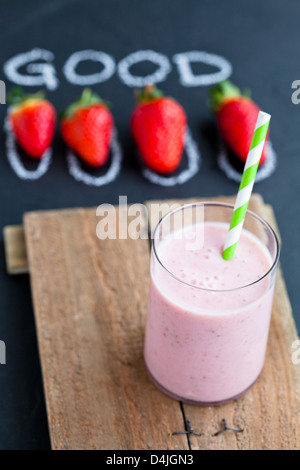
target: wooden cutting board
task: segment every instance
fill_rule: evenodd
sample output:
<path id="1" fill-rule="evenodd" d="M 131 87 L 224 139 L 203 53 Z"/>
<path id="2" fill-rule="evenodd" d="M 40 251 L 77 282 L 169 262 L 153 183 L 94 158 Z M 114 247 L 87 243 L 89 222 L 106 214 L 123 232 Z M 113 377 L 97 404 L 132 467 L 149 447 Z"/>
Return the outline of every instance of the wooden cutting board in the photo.
<path id="1" fill-rule="evenodd" d="M 282 274 L 279 268 L 265 365 L 259 380 L 245 396 L 228 404 L 215 407 L 200 407 L 182 404 L 166 396 L 151 383 L 145 370 L 142 353 L 148 291 L 150 248 L 149 240 L 141 239 L 99 240 L 96 235 L 97 217 L 95 208 L 26 213 L 24 217 L 24 228 L 35 316 L 51 439 L 53 449 L 97 449 L 120 450 L 160 449 L 164 450 L 217 449 L 299 449 L 300 411 L 300 366 L 292 363 L 292 344 L 298 338 Z M 279 233 L 271 207 L 264 204 L 260 196 L 252 195 L 250 208 L 264 217 Z M 228 431 L 215 435 L 222 427 L 223 418 L 230 427 L 240 428 L 242 432 Z M 202 435 L 173 433 L 187 429 L 189 420 L 193 428 Z M 220 197 L 221 201 L 232 201 L 232 198 Z M 108 213 L 113 214 L 115 208 L 111 208 Z M 6 232 L 7 246 L 9 237 Z"/>

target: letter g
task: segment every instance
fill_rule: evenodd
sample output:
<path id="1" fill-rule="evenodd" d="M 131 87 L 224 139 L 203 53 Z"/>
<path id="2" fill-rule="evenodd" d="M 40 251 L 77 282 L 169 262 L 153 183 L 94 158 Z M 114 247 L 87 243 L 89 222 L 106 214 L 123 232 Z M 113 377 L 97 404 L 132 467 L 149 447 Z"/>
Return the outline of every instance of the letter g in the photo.
<path id="1" fill-rule="evenodd" d="M 45 86 L 50 90 L 56 89 L 58 85 L 58 80 L 55 73 L 55 69 L 53 65 L 49 63 L 30 63 L 35 61 L 42 60 L 50 63 L 54 58 L 54 54 L 50 51 L 43 49 L 36 48 L 24 53 L 21 53 L 8 60 L 4 65 L 4 72 L 9 80 L 19 85 L 26 86 Z M 36 75 L 26 75 L 19 72 L 19 69 L 27 64 L 27 71 Z"/>

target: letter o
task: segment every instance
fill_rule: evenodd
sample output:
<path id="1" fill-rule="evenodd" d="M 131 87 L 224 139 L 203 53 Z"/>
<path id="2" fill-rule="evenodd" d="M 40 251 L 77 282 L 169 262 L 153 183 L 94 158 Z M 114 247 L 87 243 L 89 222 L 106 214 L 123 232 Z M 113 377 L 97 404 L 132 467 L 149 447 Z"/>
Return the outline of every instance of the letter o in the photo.
<path id="1" fill-rule="evenodd" d="M 113 58 L 109 55 L 101 51 L 91 50 L 84 50 L 73 53 L 69 58 L 63 67 L 63 71 L 66 78 L 70 83 L 83 86 L 92 85 L 103 82 L 107 80 L 114 74 L 115 70 L 115 62 Z M 86 60 L 90 60 L 96 62 L 100 62 L 104 67 L 102 71 L 97 73 L 86 75 L 79 75 L 75 70 L 79 63 Z"/>
<path id="2" fill-rule="evenodd" d="M 151 50 L 141 50 L 143 51 L 138 51 L 129 55 L 120 61 L 118 65 L 118 73 L 121 81 L 130 87 L 142 87 L 148 84 L 153 84 L 158 83 L 164 81 L 171 70 L 171 65 L 168 58 L 164 55 Z M 132 75 L 129 70 L 131 66 L 142 61 L 149 61 L 157 65 L 158 65 L 158 69 L 153 73 L 144 77 L 136 76 Z"/>

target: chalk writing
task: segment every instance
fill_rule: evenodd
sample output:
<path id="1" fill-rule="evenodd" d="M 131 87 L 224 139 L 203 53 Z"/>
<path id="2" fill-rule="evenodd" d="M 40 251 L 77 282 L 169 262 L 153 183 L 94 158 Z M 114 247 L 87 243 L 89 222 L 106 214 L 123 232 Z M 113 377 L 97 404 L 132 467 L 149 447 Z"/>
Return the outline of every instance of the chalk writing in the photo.
<path id="1" fill-rule="evenodd" d="M 128 55 L 119 61 L 118 65 L 111 55 L 102 51 L 89 49 L 72 53 L 63 66 L 63 72 L 67 81 L 73 85 L 88 86 L 104 82 L 110 79 L 116 71 L 122 83 L 130 87 L 141 87 L 150 83 L 154 84 L 166 80 L 172 69 L 171 61 L 165 54 L 151 50 L 139 50 Z M 29 51 L 18 54 L 5 62 L 3 69 L 5 74 L 10 81 L 22 86 L 44 86 L 50 90 L 55 90 L 59 84 L 54 63 L 55 56 L 51 51 L 39 48 L 35 48 Z M 228 78 L 232 72 L 232 68 L 228 60 L 218 55 L 202 51 L 189 51 L 176 54 L 172 57 L 178 71 L 180 84 L 185 87 L 208 86 Z M 152 62 L 157 68 L 154 73 L 144 76 L 137 76 L 132 73 L 131 66 L 144 61 Z M 78 73 L 76 70 L 81 61 L 92 61 L 100 64 L 101 70 L 96 73 L 83 75 Z M 195 75 L 192 70 L 191 64 L 196 62 L 208 65 L 219 70 L 208 73 Z M 20 71 L 25 65 L 27 74 Z"/>

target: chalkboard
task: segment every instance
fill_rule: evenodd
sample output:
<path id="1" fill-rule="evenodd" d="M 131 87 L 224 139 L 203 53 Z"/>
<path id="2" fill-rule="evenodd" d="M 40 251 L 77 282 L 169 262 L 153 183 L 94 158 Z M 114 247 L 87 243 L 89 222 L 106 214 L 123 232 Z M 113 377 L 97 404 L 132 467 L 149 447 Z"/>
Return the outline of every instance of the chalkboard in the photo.
<path id="1" fill-rule="evenodd" d="M 300 5 L 296 0 L 253 0 L 249 2 L 214 0 L 163 0 L 159 1 L 117 0 L 56 0 L 47 2 L 14 0 L 1 5 L 0 26 L 0 77 L 8 89 L 15 84 L 22 85 L 27 92 L 44 89 L 58 113 L 80 95 L 84 86 L 89 86 L 110 103 L 115 122 L 115 131 L 109 165 L 100 171 L 92 172 L 69 153 L 61 139 L 58 126 L 50 153 L 39 168 L 18 151 L 6 123 L 8 105 L 0 104 L 0 124 L 3 129 L 0 144 L 0 216 L 1 230 L 5 225 L 22 223 L 22 213 L 32 210 L 98 205 L 105 202 L 117 204 L 121 195 L 126 195 L 129 203 L 158 198 L 210 197 L 235 194 L 238 187 L 235 169 L 221 158 L 224 149 L 219 141 L 214 119 L 208 105 L 207 94 L 209 85 L 230 77 L 241 89 L 250 88 L 253 99 L 272 116 L 270 133 L 272 165 L 255 185 L 255 190 L 263 195 L 266 202 L 273 205 L 283 240 L 281 261 L 298 328 L 300 328 L 298 276 L 299 240 L 298 231 L 300 227 L 297 213 L 300 187 L 299 178 L 299 107 L 292 102 L 292 83 L 299 78 L 298 52 Z M 0 384 L 2 396 L 0 404 L 0 449 L 49 449 L 49 442 L 28 275 L 9 277 L 5 272 L 4 250 L 0 250 L 0 339 L 6 343 L 6 365 L 0 365 Z M 177 99 L 185 108 L 188 118 L 188 137 L 181 166 L 171 179 L 159 178 L 141 166 L 130 132 L 129 121 L 134 105 L 133 90 L 151 79 L 168 95 Z"/>

